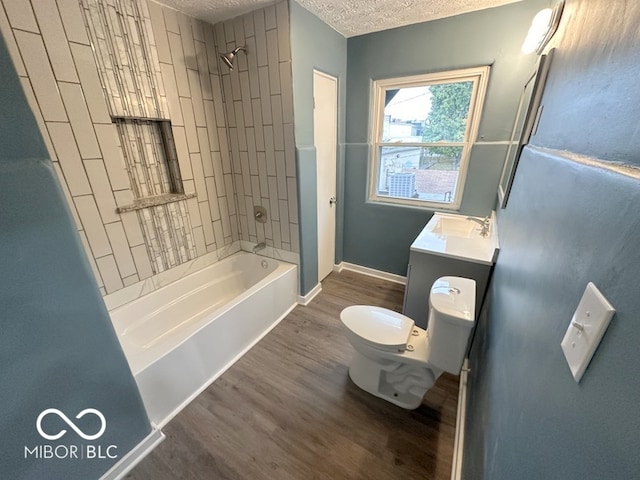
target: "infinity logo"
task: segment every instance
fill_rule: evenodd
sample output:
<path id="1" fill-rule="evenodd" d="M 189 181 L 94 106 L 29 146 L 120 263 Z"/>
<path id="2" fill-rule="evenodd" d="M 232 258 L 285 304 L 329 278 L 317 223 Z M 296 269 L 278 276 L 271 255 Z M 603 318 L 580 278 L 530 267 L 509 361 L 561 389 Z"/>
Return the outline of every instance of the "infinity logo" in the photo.
<path id="1" fill-rule="evenodd" d="M 36 427 L 39 434 L 44 438 L 48 440 L 57 440 L 68 432 L 64 429 L 54 435 L 49 435 L 42 430 L 41 424 L 44 417 L 49 414 L 55 414 L 59 417 L 81 437 L 85 440 L 94 440 L 100 437 L 106 429 L 106 420 L 103 414 L 96 409 L 88 408 L 80 412 L 75 418 L 80 419 L 85 415 L 90 413 L 95 415 L 101 420 L 101 428 L 96 434 L 88 435 L 81 431 L 64 413 L 57 409 L 53 408 L 49 408 L 41 412 L 37 418 Z"/>

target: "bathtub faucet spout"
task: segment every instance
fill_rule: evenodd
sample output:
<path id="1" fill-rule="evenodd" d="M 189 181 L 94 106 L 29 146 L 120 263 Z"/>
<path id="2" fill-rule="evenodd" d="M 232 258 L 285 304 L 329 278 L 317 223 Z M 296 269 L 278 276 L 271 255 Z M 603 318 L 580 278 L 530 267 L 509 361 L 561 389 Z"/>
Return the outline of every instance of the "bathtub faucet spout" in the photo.
<path id="1" fill-rule="evenodd" d="M 265 242 L 261 242 L 257 244 L 253 248 L 253 252 L 254 254 L 258 252 L 258 251 L 266 248 L 266 244 Z"/>

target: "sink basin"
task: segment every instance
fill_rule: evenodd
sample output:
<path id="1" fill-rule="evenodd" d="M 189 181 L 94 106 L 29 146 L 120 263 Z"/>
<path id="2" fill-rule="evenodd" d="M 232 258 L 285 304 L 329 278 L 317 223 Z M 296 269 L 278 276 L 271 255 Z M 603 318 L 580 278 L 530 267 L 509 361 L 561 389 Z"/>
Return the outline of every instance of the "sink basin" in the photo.
<path id="1" fill-rule="evenodd" d="M 411 246 L 412 251 L 427 253 L 479 263 L 490 265 L 494 263 L 498 247 L 498 240 L 495 225 L 495 215 L 491 216 L 488 235 L 481 236 L 482 227 L 479 223 L 463 215 L 435 213 Z M 481 217 L 473 217 L 482 222 Z"/>
<path id="2" fill-rule="evenodd" d="M 449 236 L 453 236 L 469 238 L 474 234 L 474 230 L 478 230 L 478 235 L 481 226 L 475 222 L 464 217 L 452 217 L 438 216 L 437 220 L 433 226 L 431 231 L 434 233 Z"/>

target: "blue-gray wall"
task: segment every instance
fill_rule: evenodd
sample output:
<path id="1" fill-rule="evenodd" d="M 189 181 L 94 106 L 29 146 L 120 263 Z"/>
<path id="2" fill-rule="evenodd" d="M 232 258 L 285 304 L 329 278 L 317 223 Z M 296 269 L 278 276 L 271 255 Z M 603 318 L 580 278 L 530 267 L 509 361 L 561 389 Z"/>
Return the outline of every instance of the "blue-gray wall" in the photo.
<path id="1" fill-rule="evenodd" d="M 506 209 L 499 213 L 500 254 L 471 352 L 463 476 L 467 480 L 558 479 L 566 480 L 637 479 L 640 471 L 640 421 L 638 413 L 640 357 L 640 303 L 638 273 L 640 269 L 640 168 L 640 38 L 637 33 L 640 22 L 640 4 L 630 1 L 568 0 L 562 20 L 557 47 L 543 99 L 544 108 L 538 132 L 524 150 Z M 576 385 L 559 346 L 588 281 L 593 281 L 616 308 L 616 313 L 581 382 Z M 608 168 L 612 160 L 637 167 L 626 172 Z M 592 156 L 595 164 L 582 162 L 576 155 Z"/>
<path id="2" fill-rule="evenodd" d="M 54 170 L 4 44 L 0 36 L 0 223 L 0 433 L 0 477 L 8 479 L 98 479 L 117 459 L 58 460 L 25 458 L 24 446 L 87 444 L 118 447 L 112 451 L 120 459 L 150 432 L 150 426 L 134 381 L 113 329 L 68 210 Z M 91 442 L 84 441 L 55 415 L 46 416 L 44 426 L 47 434 L 54 434 L 65 428 L 69 432 L 58 440 L 44 440 L 36 431 L 36 418 L 47 408 L 57 408 L 72 419 L 85 408 L 99 409 L 107 419 L 107 429 L 101 438 Z M 94 433 L 101 427 L 93 414 L 74 421 L 85 433 Z"/>
<path id="3" fill-rule="evenodd" d="M 488 142 L 504 142 L 509 140 L 522 86 L 533 70 L 535 57 L 521 55 L 520 48 L 534 14 L 550 2 L 543 0 L 531 0 L 505 6 L 348 39 L 348 64 L 346 154 L 344 175 L 345 195 L 344 207 L 343 254 L 345 261 L 401 275 L 406 273 L 410 245 L 433 213 L 427 210 L 367 203 L 368 165 L 370 156 L 369 133 L 369 116 L 371 81 L 376 79 L 486 65 L 491 65 L 489 84 L 477 142 L 473 147 L 460 213 L 472 215 L 487 215 L 494 207 L 498 182 L 507 146 Z"/>
<path id="4" fill-rule="evenodd" d="M 313 131 L 313 69 L 338 77 L 338 116 L 337 189 L 338 205 L 336 231 L 336 263 L 342 261 L 343 201 L 343 177 L 339 173 L 343 171 L 344 160 L 346 85 L 346 39 L 294 1 L 290 1 L 290 10 L 295 132 L 299 209 L 301 272 L 301 293 L 306 294 L 318 283 L 317 202 L 317 173 Z"/>

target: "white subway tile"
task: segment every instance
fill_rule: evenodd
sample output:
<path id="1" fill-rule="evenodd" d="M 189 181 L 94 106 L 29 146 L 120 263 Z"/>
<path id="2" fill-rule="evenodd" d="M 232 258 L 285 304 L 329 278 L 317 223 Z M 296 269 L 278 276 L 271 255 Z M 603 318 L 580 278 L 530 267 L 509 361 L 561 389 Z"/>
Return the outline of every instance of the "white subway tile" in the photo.
<path id="1" fill-rule="evenodd" d="M 109 255 L 107 256 L 96 259 L 96 263 L 104 283 L 104 287 L 108 295 L 120 289 L 125 288 L 121 278 L 113 255 Z"/>
<path id="2" fill-rule="evenodd" d="M 234 43 L 235 39 L 234 34 L 233 21 L 231 20 L 227 20 L 223 22 L 224 30 L 224 43 L 228 44 L 233 43 Z"/>
<path id="3" fill-rule="evenodd" d="M 18 76 L 23 77 L 27 75 L 15 38 L 7 17 L 6 16 L 3 8 L 1 8 L 1 2 L 0 4 L 0 33 L 3 37 Z"/>
<path id="4" fill-rule="evenodd" d="M 70 210 L 76 226 L 78 230 L 82 230 L 82 225 L 77 213 L 75 206 L 67 185 L 66 180 L 63 173 L 61 168 L 59 162 L 53 162 L 54 170 L 55 170 L 66 200 L 67 205 Z"/>
<path id="5" fill-rule="evenodd" d="M 128 277 L 122 279 L 123 281 L 124 286 L 127 287 L 135 284 L 139 282 L 140 280 L 137 274 L 135 274 Z"/>
<path id="6" fill-rule="evenodd" d="M 89 46 L 71 43 L 70 45 L 72 54 L 83 91 L 93 123 L 111 123 L 111 119 L 96 67 L 91 47 Z"/>
<path id="7" fill-rule="evenodd" d="M 129 189 L 125 190 L 112 191 L 115 199 L 115 202 L 118 207 L 129 205 L 133 203 L 134 199 L 132 190 Z"/>
<path id="8" fill-rule="evenodd" d="M 83 159 L 92 159 L 101 158 L 101 154 L 88 110 L 81 87 L 77 84 L 59 82 L 58 87 L 66 108 L 80 154 Z"/>
<path id="9" fill-rule="evenodd" d="M 164 16 L 166 29 L 170 32 L 177 34 L 179 34 L 180 30 L 177 17 L 178 13 L 176 10 L 167 7 L 163 7 L 162 9 Z"/>
<path id="10" fill-rule="evenodd" d="M 213 105 L 213 101 L 205 100 L 204 105 L 205 115 L 207 127 L 207 132 L 209 140 L 211 151 L 219 151 L 220 149 L 219 141 L 218 136 L 218 132 L 216 126 L 215 114 Z"/>
<path id="11" fill-rule="evenodd" d="M 295 178 L 287 177 L 286 181 L 287 181 L 288 196 L 289 218 L 289 222 L 293 224 L 297 224 L 298 222 L 297 193 L 297 186 Z"/>
<path id="12" fill-rule="evenodd" d="M 36 33 L 39 33 L 38 26 L 30 2 L 11 0 L 4 0 L 4 5 L 11 27 L 15 29 L 24 30 Z"/>
<path id="13" fill-rule="evenodd" d="M 207 191 L 208 201 L 210 213 L 212 221 L 220 220 L 220 211 L 218 203 L 218 195 L 215 183 L 213 177 L 209 177 L 205 179 Z"/>
<path id="14" fill-rule="evenodd" d="M 109 178 L 111 186 L 113 190 L 123 190 L 131 188 L 128 174 L 125 165 L 124 157 L 120 148 L 115 125 L 111 124 L 95 124 L 94 128 L 101 151 L 104 162 Z"/>
<path id="15" fill-rule="evenodd" d="M 293 92 L 291 70 L 291 62 L 280 62 L 281 93 L 283 116 L 283 123 L 293 123 Z"/>
<path id="16" fill-rule="evenodd" d="M 276 176 L 276 168 L 275 151 L 273 139 L 273 127 L 269 125 L 265 125 L 264 129 L 265 151 L 267 159 L 267 169 L 268 175 L 272 176 Z"/>
<path id="17" fill-rule="evenodd" d="M 183 180 L 192 179 L 193 177 L 190 156 L 185 133 L 184 127 L 172 126 L 172 130 L 180 169 L 181 176 Z"/>
<path id="18" fill-rule="evenodd" d="M 261 205 L 262 201 L 262 198 L 260 186 L 260 181 L 258 175 L 251 175 L 251 192 L 254 205 Z"/>
<path id="19" fill-rule="evenodd" d="M 273 246 L 278 249 L 282 248 L 281 231 L 280 222 L 278 221 L 273 221 L 271 225 L 272 229 L 273 241 Z"/>
<path id="20" fill-rule="evenodd" d="M 261 99 L 262 121 L 263 125 L 267 125 L 272 123 L 271 109 L 271 99 L 270 88 L 269 71 L 268 67 L 259 67 L 258 71 L 259 75 L 260 89 Z"/>
<path id="21" fill-rule="evenodd" d="M 89 262 L 95 278 L 99 287 L 103 287 L 103 282 L 99 271 L 92 253 L 85 233 L 82 229 L 78 231 L 81 241 L 83 245 L 84 251 Z"/>
<path id="22" fill-rule="evenodd" d="M 289 19 L 288 4 L 285 0 L 275 5 L 276 11 L 278 35 L 279 57 L 280 61 L 286 61 L 291 59 L 289 27 Z"/>
<path id="23" fill-rule="evenodd" d="M 139 221 L 138 216 L 136 212 L 127 212 L 120 215 L 120 216 L 128 242 L 129 246 L 133 247 L 144 244 L 144 239 L 141 227 Z"/>
<path id="24" fill-rule="evenodd" d="M 184 97 L 189 97 L 191 96 L 187 74 L 185 55 L 183 51 L 183 45 L 180 36 L 174 33 L 169 32 L 168 37 L 172 60 L 173 67 L 175 74 L 177 89 L 179 96 Z"/>
<path id="25" fill-rule="evenodd" d="M 83 195 L 74 197 L 74 202 L 92 251 L 95 258 L 101 257 L 112 253 L 108 238 L 94 199 L 92 195 Z"/>
<path id="26" fill-rule="evenodd" d="M 199 153 L 191 154 L 191 162 L 198 201 L 201 202 L 207 200 L 206 190 L 206 186 L 202 162 L 201 158 Z"/>
<path id="27" fill-rule="evenodd" d="M 193 19 L 179 12 L 178 11 L 177 15 L 184 55 L 184 59 L 186 68 L 196 70 L 198 68 L 195 56 L 195 50 L 192 26 Z"/>
<path id="28" fill-rule="evenodd" d="M 116 212 L 116 204 L 103 161 L 99 159 L 97 160 L 85 160 L 84 164 L 91 186 L 92 191 L 102 219 L 103 223 L 115 222 L 119 220 L 119 216 Z"/>
<path id="29" fill-rule="evenodd" d="M 256 47 L 256 57 L 258 66 L 266 66 L 268 63 L 265 23 L 264 10 L 256 10 L 253 14 L 254 20 L 254 28 Z"/>
<path id="30" fill-rule="evenodd" d="M 287 198 L 286 171 L 285 156 L 283 151 L 275 151 L 276 161 L 276 165 L 278 185 L 278 198 L 282 200 L 286 200 Z"/>
<path id="31" fill-rule="evenodd" d="M 267 42 L 268 69 L 269 75 L 270 93 L 273 94 L 280 94 L 280 77 L 279 62 L 278 43 L 277 30 L 268 30 L 266 34 Z"/>
<path id="32" fill-rule="evenodd" d="M 105 228 L 110 241 L 117 266 L 121 276 L 126 277 L 136 274 L 137 270 L 130 250 L 123 226 L 120 222 L 105 224 Z"/>
<path id="33" fill-rule="evenodd" d="M 272 117 L 273 121 L 274 141 L 274 145 L 276 150 L 284 150 L 284 130 L 282 118 L 282 110 L 281 95 L 273 95 L 271 103 L 272 105 Z"/>
<path id="34" fill-rule="evenodd" d="M 247 228 L 246 232 L 247 232 L 249 236 L 255 237 L 257 232 L 256 231 L 256 222 L 253 216 L 253 198 L 247 194 L 244 198 L 246 213 L 247 211 L 246 220 Z"/>
<path id="35" fill-rule="evenodd" d="M 187 200 L 187 206 L 189 214 L 190 221 L 192 228 L 197 227 L 202 225 L 202 221 L 200 216 L 200 212 L 198 204 L 197 198 L 191 198 Z"/>
<path id="36" fill-rule="evenodd" d="M 154 1 L 149 1 L 149 12 L 156 45 L 157 52 L 159 61 L 165 63 L 171 63 L 171 57 L 167 35 L 167 31 L 164 18 L 163 10 L 168 7 L 164 7 Z"/>
<path id="37" fill-rule="evenodd" d="M 254 28 L 253 15 L 251 14 L 247 14 L 242 17 L 244 22 L 244 31 L 245 37 L 250 37 L 254 35 Z"/>
<path id="38" fill-rule="evenodd" d="M 269 207 L 272 220 L 276 220 L 276 221 L 280 219 L 279 212 L 278 195 L 277 178 L 272 176 L 268 176 L 269 196 Z"/>
<path id="39" fill-rule="evenodd" d="M 272 5 L 265 8 L 264 7 L 265 23 L 265 29 L 269 30 L 277 28 L 276 15 L 275 6 Z"/>
<path id="40" fill-rule="evenodd" d="M 292 252 L 298 253 L 300 252 L 299 235 L 299 230 L 298 225 L 291 224 L 290 227 L 291 249 Z"/>
<path id="41" fill-rule="evenodd" d="M 196 56 L 198 64 L 198 74 L 199 78 L 201 95 L 204 100 L 212 100 L 213 96 L 207 60 L 207 54 L 204 42 L 195 42 Z"/>
<path id="42" fill-rule="evenodd" d="M 288 204 L 286 200 L 279 200 L 280 216 L 280 226 L 281 238 L 282 242 L 290 243 L 290 238 L 289 223 L 288 221 L 289 217 L 288 208 Z"/>
<path id="43" fill-rule="evenodd" d="M 203 227 L 199 226 L 193 229 L 193 236 L 197 254 L 199 256 L 206 254 L 206 245 L 204 236 Z"/>
<path id="44" fill-rule="evenodd" d="M 190 88 L 192 95 L 192 101 L 195 119 L 196 126 L 201 127 L 206 127 L 206 122 L 201 88 L 199 75 L 197 71 L 188 69 L 187 71 Z"/>
<path id="45" fill-rule="evenodd" d="M 132 247 L 131 251 L 136 267 L 139 276 L 141 280 L 152 276 L 153 272 L 146 245 L 138 245 L 133 247 Z"/>
<path id="46" fill-rule="evenodd" d="M 266 154 L 263 152 L 257 152 L 257 158 L 258 174 L 260 181 L 260 186 L 261 192 L 263 197 L 268 197 L 268 176 L 267 172 L 266 159 Z"/>
<path id="47" fill-rule="evenodd" d="M 223 233 L 223 237 L 230 236 L 232 234 L 230 222 L 230 214 L 228 206 L 227 197 L 221 197 L 217 200 L 219 201 L 219 205 L 221 216 L 221 224 Z M 216 239 L 217 242 L 217 236 Z"/>
<path id="48" fill-rule="evenodd" d="M 57 0 L 57 4 L 64 27 L 67 39 L 72 42 L 89 45 L 90 43 L 85 26 L 80 4 L 77 0 Z"/>
<path id="49" fill-rule="evenodd" d="M 22 31 L 14 31 L 17 42 L 39 106 L 43 117 L 45 121 L 66 121 L 67 118 L 63 104 L 59 94 L 55 80 L 42 39 L 39 35 Z"/>
<path id="50" fill-rule="evenodd" d="M 57 6 L 55 1 L 42 1 L 38 2 L 34 2 L 34 7 L 35 13 L 48 54 L 49 60 L 53 69 L 56 79 L 60 81 L 77 82 L 79 81 L 77 76 L 73 59 L 71 54 Z"/>
<path id="51" fill-rule="evenodd" d="M 231 173 L 231 160 L 229 156 L 229 149 L 227 135 L 227 130 L 222 128 L 218 128 L 218 138 L 220 142 L 220 149 L 222 161 L 223 168 L 223 172 L 226 174 Z"/>
<path id="52" fill-rule="evenodd" d="M 284 127 L 285 147 L 286 167 L 286 175 L 289 177 L 296 177 L 295 149 L 294 130 L 293 124 L 285 124 Z"/>
<path id="53" fill-rule="evenodd" d="M 50 136 L 69 188 L 72 196 L 91 194 L 91 190 L 82 161 L 78 152 L 74 137 L 69 123 L 65 123 L 47 122 L 47 128 Z"/>
<path id="54" fill-rule="evenodd" d="M 220 246 L 224 245 L 224 237 L 221 219 L 213 222 L 214 236 L 217 245 Z"/>
<path id="55" fill-rule="evenodd" d="M 236 214 L 236 204 L 235 197 L 236 197 L 235 193 L 234 183 L 232 174 L 225 174 L 224 177 L 225 189 L 228 207 L 230 215 Z"/>
<path id="56" fill-rule="evenodd" d="M 202 227 L 204 235 L 206 245 L 214 244 L 215 240 L 210 212 L 208 202 L 199 202 L 199 207 L 202 220 Z"/>
<path id="57" fill-rule="evenodd" d="M 247 145 L 247 149 L 249 157 L 250 173 L 253 175 L 257 175 L 258 173 L 257 154 L 255 146 L 254 129 L 252 128 L 247 128 L 246 131 Z"/>
<path id="58" fill-rule="evenodd" d="M 192 27 L 193 37 L 195 41 L 203 42 L 205 41 L 204 30 L 204 23 L 194 18 L 193 20 L 192 18 Z"/>
<path id="59" fill-rule="evenodd" d="M 180 97 L 180 101 L 182 112 L 189 151 L 191 153 L 199 152 L 199 145 L 197 132 L 193 110 L 192 103 L 190 98 Z"/>
<path id="60" fill-rule="evenodd" d="M 58 160 L 52 143 L 39 107 L 28 77 L 20 77 L 20 80 L 25 96 L 38 125 L 40 133 L 41 133 L 50 159 L 54 162 Z M 0 12 L 2 11 L 0 7 Z"/>
<path id="61" fill-rule="evenodd" d="M 160 66 L 162 74 L 162 77 L 165 88 L 167 101 L 172 125 L 178 125 L 180 126 L 184 125 L 183 117 L 176 82 L 174 70 L 172 65 L 161 63 Z"/>
<path id="62" fill-rule="evenodd" d="M 214 173 L 211 157 L 211 152 L 208 139 L 208 133 L 206 128 L 197 128 L 197 132 L 200 148 L 201 160 L 202 158 L 204 177 L 212 177 Z"/>

